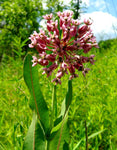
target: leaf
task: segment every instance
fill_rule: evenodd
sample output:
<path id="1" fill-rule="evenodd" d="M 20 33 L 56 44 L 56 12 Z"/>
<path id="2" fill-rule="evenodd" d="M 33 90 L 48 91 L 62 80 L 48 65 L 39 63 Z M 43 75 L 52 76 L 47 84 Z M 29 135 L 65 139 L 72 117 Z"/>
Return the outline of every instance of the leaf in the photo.
<path id="1" fill-rule="evenodd" d="M 45 101 L 42 93 L 40 87 L 39 82 L 38 71 L 37 66 L 33 67 L 32 66 L 32 61 L 31 63 L 32 57 L 30 54 L 28 54 L 25 59 L 24 64 L 24 79 L 27 86 L 31 95 L 31 98 L 29 103 L 31 108 L 37 112 L 38 118 L 39 118 L 46 133 L 47 133 L 47 132 L 49 128 L 49 113 L 46 102 Z"/>
<path id="2" fill-rule="evenodd" d="M 54 126 L 57 126 L 62 120 L 62 116 L 59 116 L 54 122 Z"/>
<path id="3" fill-rule="evenodd" d="M 68 110 L 72 100 L 72 80 L 69 80 L 68 83 L 68 89 L 65 99 L 62 104 L 61 111 L 61 115 L 64 116 L 67 111 Z"/>
<path id="4" fill-rule="evenodd" d="M 88 139 L 90 139 L 100 134 L 105 131 L 105 129 L 100 131 L 99 131 L 90 135 L 89 137 L 88 135 Z"/>
<path id="5" fill-rule="evenodd" d="M 74 150 L 76 150 L 79 146 L 83 140 L 82 138 L 76 145 L 73 149 Z"/>
<path id="6" fill-rule="evenodd" d="M 38 121 L 37 120 L 37 116 L 34 111 L 32 122 L 30 126 L 26 137 L 24 142 L 23 149 L 24 150 L 45 150 L 46 146 L 46 141 L 45 139 L 43 130 L 40 125 Z"/>
<path id="7" fill-rule="evenodd" d="M 62 122 L 63 121 L 60 122 L 54 127 L 53 128 L 51 131 L 52 133 L 56 132 L 61 128 Z"/>
<path id="8" fill-rule="evenodd" d="M 67 122 L 67 117 L 68 119 L 67 112 L 66 114 L 61 122 L 56 126 L 52 129 L 52 132 L 50 138 L 49 145 L 49 149 L 52 150 L 56 150 L 54 149 L 59 150 L 63 150 L 63 147 L 65 150 L 64 144 L 69 142 L 69 130 Z"/>
<path id="9" fill-rule="evenodd" d="M 20 53 L 14 49 L 13 50 L 19 57 L 20 55 Z"/>
<path id="10" fill-rule="evenodd" d="M 28 37 L 27 39 L 26 39 L 21 43 L 21 47 L 24 47 L 25 46 L 27 41 L 29 41 Z"/>

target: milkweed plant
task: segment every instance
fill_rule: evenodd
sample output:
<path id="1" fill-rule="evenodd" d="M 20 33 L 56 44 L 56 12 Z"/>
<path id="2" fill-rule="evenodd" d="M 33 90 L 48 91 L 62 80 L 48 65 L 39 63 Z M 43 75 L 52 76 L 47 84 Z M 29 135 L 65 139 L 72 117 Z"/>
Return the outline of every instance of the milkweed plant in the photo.
<path id="1" fill-rule="evenodd" d="M 40 29 L 40 31 L 38 34 L 36 31 L 28 38 L 32 41 L 29 45 L 30 48 L 36 49 L 38 54 L 32 56 L 28 53 L 24 61 L 24 79 L 27 86 L 31 95 L 30 102 L 29 101 L 30 106 L 33 111 L 33 115 L 32 122 L 30 126 L 27 134 L 24 141 L 23 149 L 26 150 L 69 150 L 70 148 L 69 144 L 70 142 L 69 128 L 67 123 L 68 117 L 68 113 L 69 109 L 72 99 L 72 82 L 73 78 L 78 78 L 78 72 L 82 72 L 84 77 L 88 72 L 90 68 L 85 68 L 85 63 L 89 63 L 94 64 L 95 60 L 94 59 L 94 55 L 91 55 L 88 57 L 81 55 L 84 53 L 88 53 L 93 47 L 98 48 L 98 43 L 97 45 L 96 39 L 92 32 L 91 27 L 92 23 L 90 19 L 85 19 L 81 23 L 78 19 L 74 20 L 73 17 L 73 12 L 68 10 L 63 12 L 58 12 L 56 18 L 53 18 L 53 15 L 51 14 L 42 17 L 47 20 L 47 30 Z M 38 64 L 43 66 L 43 74 L 47 74 L 47 77 L 52 76 L 53 78 L 52 80 L 53 84 L 52 101 L 53 105 L 51 110 L 49 110 L 46 102 L 43 96 L 39 83 L 38 71 L 37 66 Z M 61 112 L 58 116 L 57 109 L 56 88 L 57 84 L 62 84 L 61 79 L 65 74 L 69 76 L 68 85 L 68 89 L 64 100 L 62 103 Z"/>

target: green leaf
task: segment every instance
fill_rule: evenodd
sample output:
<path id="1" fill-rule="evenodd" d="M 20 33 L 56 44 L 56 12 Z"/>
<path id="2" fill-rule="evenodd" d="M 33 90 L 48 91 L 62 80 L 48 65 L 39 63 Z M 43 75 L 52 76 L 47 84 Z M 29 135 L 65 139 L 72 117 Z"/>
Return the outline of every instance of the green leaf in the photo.
<path id="1" fill-rule="evenodd" d="M 24 47 L 25 46 L 27 41 L 29 41 L 29 39 L 25 39 L 21 44 L 21 47 Z"/>
<path id="2" fill-rule="evenodd" d="M 68 110 L 72 100 L 72 80 L 69 80 L 68 83 L 68 90 L 65 98 L 62 104 L 61 111 L 61 115 L 64 116 L 67 111 Z"/>
<path id="3" fill-rule="evenodd" d="M 76 150 L 79 146 L 83 140 L 82 138 L 76 145 L 73 149 L 74 150 Z"/>
<path id="4" fill-rule="evenodd" d="M 63 150 L 63 147 L 65 150 L 65 145 L 63 145 L 69 142 L 69 130 L 68 126 L 67 121 L 68 116 L 66 112 L 66 114 L 61 122 L 56 126 L 52 129 L 52 132 L 50 136 L 49 147 L 50 150 L 56 150 L 54 149 L 59 150 Z M 67 146 L 68 148 L 68 145 Z"/>
<path id="5" fill-rule="evenodd" d="M 31 63 L 32 57 L 30 54 L 28 54 L 25 59 L 24 64 L 24 79 L 27 86 L 31 95 L 31 98 L 29 103 L 31 108 L 37 112 L 38 118 L 39 118 L 46 133 L 47 133 L 47 132 L 49 128 L 49 113 L 46 102 L 45 101 L 42 93 L 40 87 L 39 82 L 38 71 L 37 66 L 33 67 L 32 66 L 32 61 Z"/>
<path id="6" fill-rule="evenodd" d="M 93 138 L 98 135 L 105 131 L 105 129 L 100 131 L 99 131 L 90 135 L 89 137 L 88 135 L 88 139 L 89 139 Z"/>
<path id="7" fill-rule="evenodd" d="M 43 130 L 41 126 L 37 120 L 37 115 L 35 113 L 34 111 L 34 113 L 31 125 L 30 126 L 26 137 L 24 142 L 23 149 L 24 150 L 45 150 L 46 148 L 46 142 Z"/>
<path id="8" fill-rule="evenodd" d="M 20 55 L 20 53 L 14 49 L 13 50 L 19 57 Z"/>
<path id="9" fill-rule="evenodd" d="M 62 116 L 59 116 L 54 122 L 54 126 L 57 126 L 62 120 Z"/>

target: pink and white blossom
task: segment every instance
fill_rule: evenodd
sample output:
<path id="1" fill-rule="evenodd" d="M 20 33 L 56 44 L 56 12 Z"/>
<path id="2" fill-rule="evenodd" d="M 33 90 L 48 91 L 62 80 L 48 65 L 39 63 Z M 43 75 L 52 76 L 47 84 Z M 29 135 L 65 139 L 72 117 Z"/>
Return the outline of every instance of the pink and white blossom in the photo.
<path id="1" fill-rule="evenodd" d="M 66 74 L 70 75 L 70 79 L 72 79 L 78 77 L 78 71 L 81 71 L 84 76 L 88 73 L 89 69 L 84 67 L 83 63 L 87 63 L 89 62 L 93 65 L 95 61 L 94 59 L 94 55 L 92 55 L 88 57 L 82 56 L 82 55 L 78 53 L 83 50 L 83 53 L 88 53 L 92 48 L 93 47 L 98 48 L 98 43 L 97 45 L 96 39 L 91 30 L 90 25 L 92 24 L 91 20 L 85 18 L 83 22 L 80 22 L 77 18 L 77 20 L 72 19 L 73 13 L 72 11 L 65 11 L 63 12 L 58 12 L 57 14 L 59 18 L 59 22 L 58 20 L 52 21 L 53 15 L 51 14 L 43 16 L 47 21 L 47 27 L 48 33 L 40 29 L 40 31 L 38 34 L 35 30 L 34 33 L 28 38 L 31 40 L 31 44 L 29 44 L 29 48 L 34 48 L 38 51 L 39 55 L 37 57 L 33 56 L 33 66 L 39 64 L 45 67 L 44 69 L 43 67 L 43 74 L 47 74 L 47 78 L 48 77 L 54 72 L 55 69 L 56 74 L 54 80 L 53 78 L 52 82 L 56 82 L 56 84 L 61 84 L 61 78 Z"/>

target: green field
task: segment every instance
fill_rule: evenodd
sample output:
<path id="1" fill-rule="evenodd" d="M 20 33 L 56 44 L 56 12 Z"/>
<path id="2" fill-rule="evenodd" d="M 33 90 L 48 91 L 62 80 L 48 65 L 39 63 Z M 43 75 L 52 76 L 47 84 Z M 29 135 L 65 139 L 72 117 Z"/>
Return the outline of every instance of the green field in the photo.
<path id="1" fill-rule="evenodd" d="M 117 40 L 112 40 L 100 43 L 100 49 L 93 49 L 90 53 L 95 54 L 95 65 L 88 65 L 91 69 L 85 78 L 79 73 L 79 78 L 73 79 L 73 99 L 72 104 L 70 108 L 69 115 L 69 123 L 71 139 L 71 146 L 73 143 L 73 147 L 77 146 L 76 150 L 85 150 L 85 139 L 84 141 L 85 133 L 85 125 L 84 123 L 86 119 L 88 130 L 88 134 L 89 138 L 88 142 L 88 146 L 90 150 L 117 150 L 117 78 Z M 23 60 L 18 58 L 14 60 L 14 59 L 5 55 L 4 56 L 0 65 L 0 150 L 21 150 L 23 144 L 24 138 L 30 125 L 32 114 L 28 104 L 30 96 L 27 88 L 24 82 L 23 77 Z M 45 75 L 41 76 L 41 69 L 38 65 L 39 69 L 39 75 L 40 79 L 41 89 L 47 102 L 49 108 L 51 105 L 51 101 L 52 85 L 49 78 L 48 80 Z M 62 85 L 57 85 L 57 94 L 58 108 L 60 108 L 61 101 L 64 99 L 67 88 L 67 82 L 68 78 L 67 76 L 62 79 Z"/>

